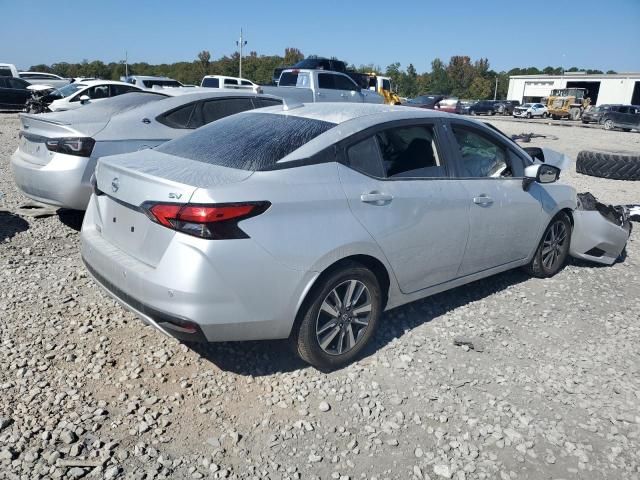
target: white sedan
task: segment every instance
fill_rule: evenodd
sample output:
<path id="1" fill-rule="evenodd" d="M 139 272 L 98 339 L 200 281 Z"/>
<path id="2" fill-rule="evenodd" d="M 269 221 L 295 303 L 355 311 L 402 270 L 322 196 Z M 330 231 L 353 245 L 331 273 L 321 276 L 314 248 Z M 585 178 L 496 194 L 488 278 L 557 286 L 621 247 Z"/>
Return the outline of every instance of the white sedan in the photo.
<path id="1" fill-rule="evenodd" d="M 531 118 L 535 117 L 548 118 L 548 111 L 546 106 L 540 103 L 526 103 L 522 105 L 514 108 L 513 117 L 522 117 Z"/>
<path id="2" fill-rule="evenodd" d="M 124 82 L 105 80 L 94 80 L 83 82 L 75 82 L 53 91 L 49 96 L 52 101 L 47 107 L 52 111 L 62 111 L 76 109 L 86 104 L 91 103 L 133 91 L 142 91 L 137 87 Z"/>

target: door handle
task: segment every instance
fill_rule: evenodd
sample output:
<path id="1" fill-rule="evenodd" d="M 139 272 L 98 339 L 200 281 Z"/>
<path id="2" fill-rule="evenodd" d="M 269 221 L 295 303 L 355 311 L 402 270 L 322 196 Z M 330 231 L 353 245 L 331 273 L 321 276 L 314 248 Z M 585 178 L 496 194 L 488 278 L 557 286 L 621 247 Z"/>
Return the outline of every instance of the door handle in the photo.
<path id="1" fill-rule="evenodd" d="M 367 194 L 362 194 L 360 198 L 362 202 L 381 206 L 389 203 L 393 200 L 393 196 L 388 194 L 384 194 L 375 192 L 372 192 Z"/>
<path id="2" fill-rule="evenodd" d="M 485 194 L 483 194 L 478 197 L 474 197 L 473 200 L 474 203 L 483 206 L 489 206 L 493 204 L 494 203 L 493 199 Z"/>
<path id="3" fill-rule="evenodd" d="M 340 94 L 341 97 L 346 98 L 348 95 L 344 93 Z"/>

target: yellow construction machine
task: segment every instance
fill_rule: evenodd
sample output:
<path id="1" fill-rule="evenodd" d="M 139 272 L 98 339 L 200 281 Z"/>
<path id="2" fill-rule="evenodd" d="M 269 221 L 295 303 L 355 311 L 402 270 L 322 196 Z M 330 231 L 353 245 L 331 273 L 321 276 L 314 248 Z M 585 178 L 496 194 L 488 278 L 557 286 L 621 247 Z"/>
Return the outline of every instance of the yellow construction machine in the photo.
<path id="1" fill-rule="evenodd" d="M 377 92 L 379 94 L 384 97 L 384 103 L 392 105 L 401 105 L 401 98 L 392 90 L 391 78 L 379 75 L 374 72 L 363 73 L 351 72 L 346 73 L 351 76 L 362 88 Z"/>
<path id="2" fill-rule="evenodd" d="M 582 88 L 566 88 L 562 89 L 553 89 L 550 96 L 547 99 L 547 109 L 550 116 L 554 119 L 568 118 L 572 120 L 579 120 L 583 112 L 590 104 L 591 100 L 586 95 L 586 89 Z"/>

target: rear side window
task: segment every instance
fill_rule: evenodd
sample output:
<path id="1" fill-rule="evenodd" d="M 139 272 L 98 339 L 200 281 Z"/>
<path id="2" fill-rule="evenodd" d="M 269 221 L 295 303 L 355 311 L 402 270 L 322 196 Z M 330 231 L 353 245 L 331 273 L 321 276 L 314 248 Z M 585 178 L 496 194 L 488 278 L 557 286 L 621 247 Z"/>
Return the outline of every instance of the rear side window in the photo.
<path id="1" fill-rule="evenodd" d="M 261 108 L 273 106 L 282 105 L 282 100 L 271 98 L 263 98 L 259 97 L 257 98 L 253 98 L 253 102 L 255 106 L 255 108 Z"/>
<path id="2" fill-rule="evenodd" d="M 310 83 L 309 80 L 309 75 L 306 73 L 285 72 L 281 75 L 278 86 L 288 86 L 303 87 L 308 88 Z"/>
<path id="3" fill-rule="evenodd" d="M 189 128 L 189 122 L 191 121 L 196 106 L 196 102 L 180 107 L 163 115 L 158 117 L 158 121 L 172 128 L 180 128 L 182 129 Z"/>
<path id="4" fill-rule="evenodd" d="M 335 126 L 334 123 L 294 116 L 253 112 L 249 112 L 224 118 L 196 130 L 192 133 L 161 145 L 157 150 L 161 152 L 205 163 L 233 168 L 253 171 L 270 169 L 280 160 L 318 136 Z"/>
<path id="5" fill-rule="evenodd" d="M 0 67 L 0 77 L 13 77 L 13 75 L 11 69 L 4 67 Z"/>
<path id="6" fill-rule="evenodd" d="M 381 178 L 386 176 L 380 160 L 380 156 L 378 146 L 375 137 L 369 137 L 357 143 L 348 148 L 347 153 L 348 162 L 350 167 L 360 172 L 370 176 Z"/>
<path id="7" fill-rule="evenodd" d="M 202 87 L 217 88 L 219 88 L 219 79 L 217 78 L 205 78 L 202 83 Z"/>
<path id="8" fill-rule="evenodd" d="M 424 178 L 433 177 L 437 178 L 446 176 L 446 172 L 437 149 L 433 128 L 429 126 L 411 126 L 387 129 L 376 135 L 382 156 L 385 174 L 387 178 L 400 177 L 419 177 Z"/>
<path id="9" fill-rule="evenodd" d="M 229 99 L 218 99 L 204 102 L 202 108 L 203 122 L 206 124 L 234 114 L 253 109 L 254 108 L 250 98 L 233 98 Z"/>

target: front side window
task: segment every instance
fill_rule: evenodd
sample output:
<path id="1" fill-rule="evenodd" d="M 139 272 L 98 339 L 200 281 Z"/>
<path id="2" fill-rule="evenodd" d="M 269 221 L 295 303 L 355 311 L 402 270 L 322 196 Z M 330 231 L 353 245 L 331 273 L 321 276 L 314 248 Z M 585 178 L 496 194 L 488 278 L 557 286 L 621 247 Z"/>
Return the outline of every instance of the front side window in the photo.
<path id="1" fill-rule="evenodd" d="M 333 75 L 334 79 L 334 88 L 340 90 L 345 90 L 354 91 L 359 90 L 357 86 L 352 80 L 345 76 L 341 75 Z"/>
<path id="2" fill-rule="evenodd" d="M 382 83 L 382 86 L 383 90 L 390 91 L 391 91 L 391 87 L 390 80 L 384 79 Z"/>
<path id="3" fill-rule="evenodd" d="M 99 85 L 89 89 L 85 93 L 92 99 L 101 99 L 109 97 L 109 85 Z"/>
<path id="4" fill-rule="evenodd" d="M 453 126 L 453 133 L 459 148 L 462 159 L 462 166 L 461 177 L 476 178 L 499 177 L 504 173 L 507 168 L 507 157 L 505 149 L 495 141 L 475 131 L 458 126 Z"/>
<path id="5" fill-rule="evenodd" d="M 227 78 L 225 79 L 224 80 L 224 85 L 232 85 L 236 86 L 238 85 L 238 81 L 234 79 L 231 79 Z"/>

